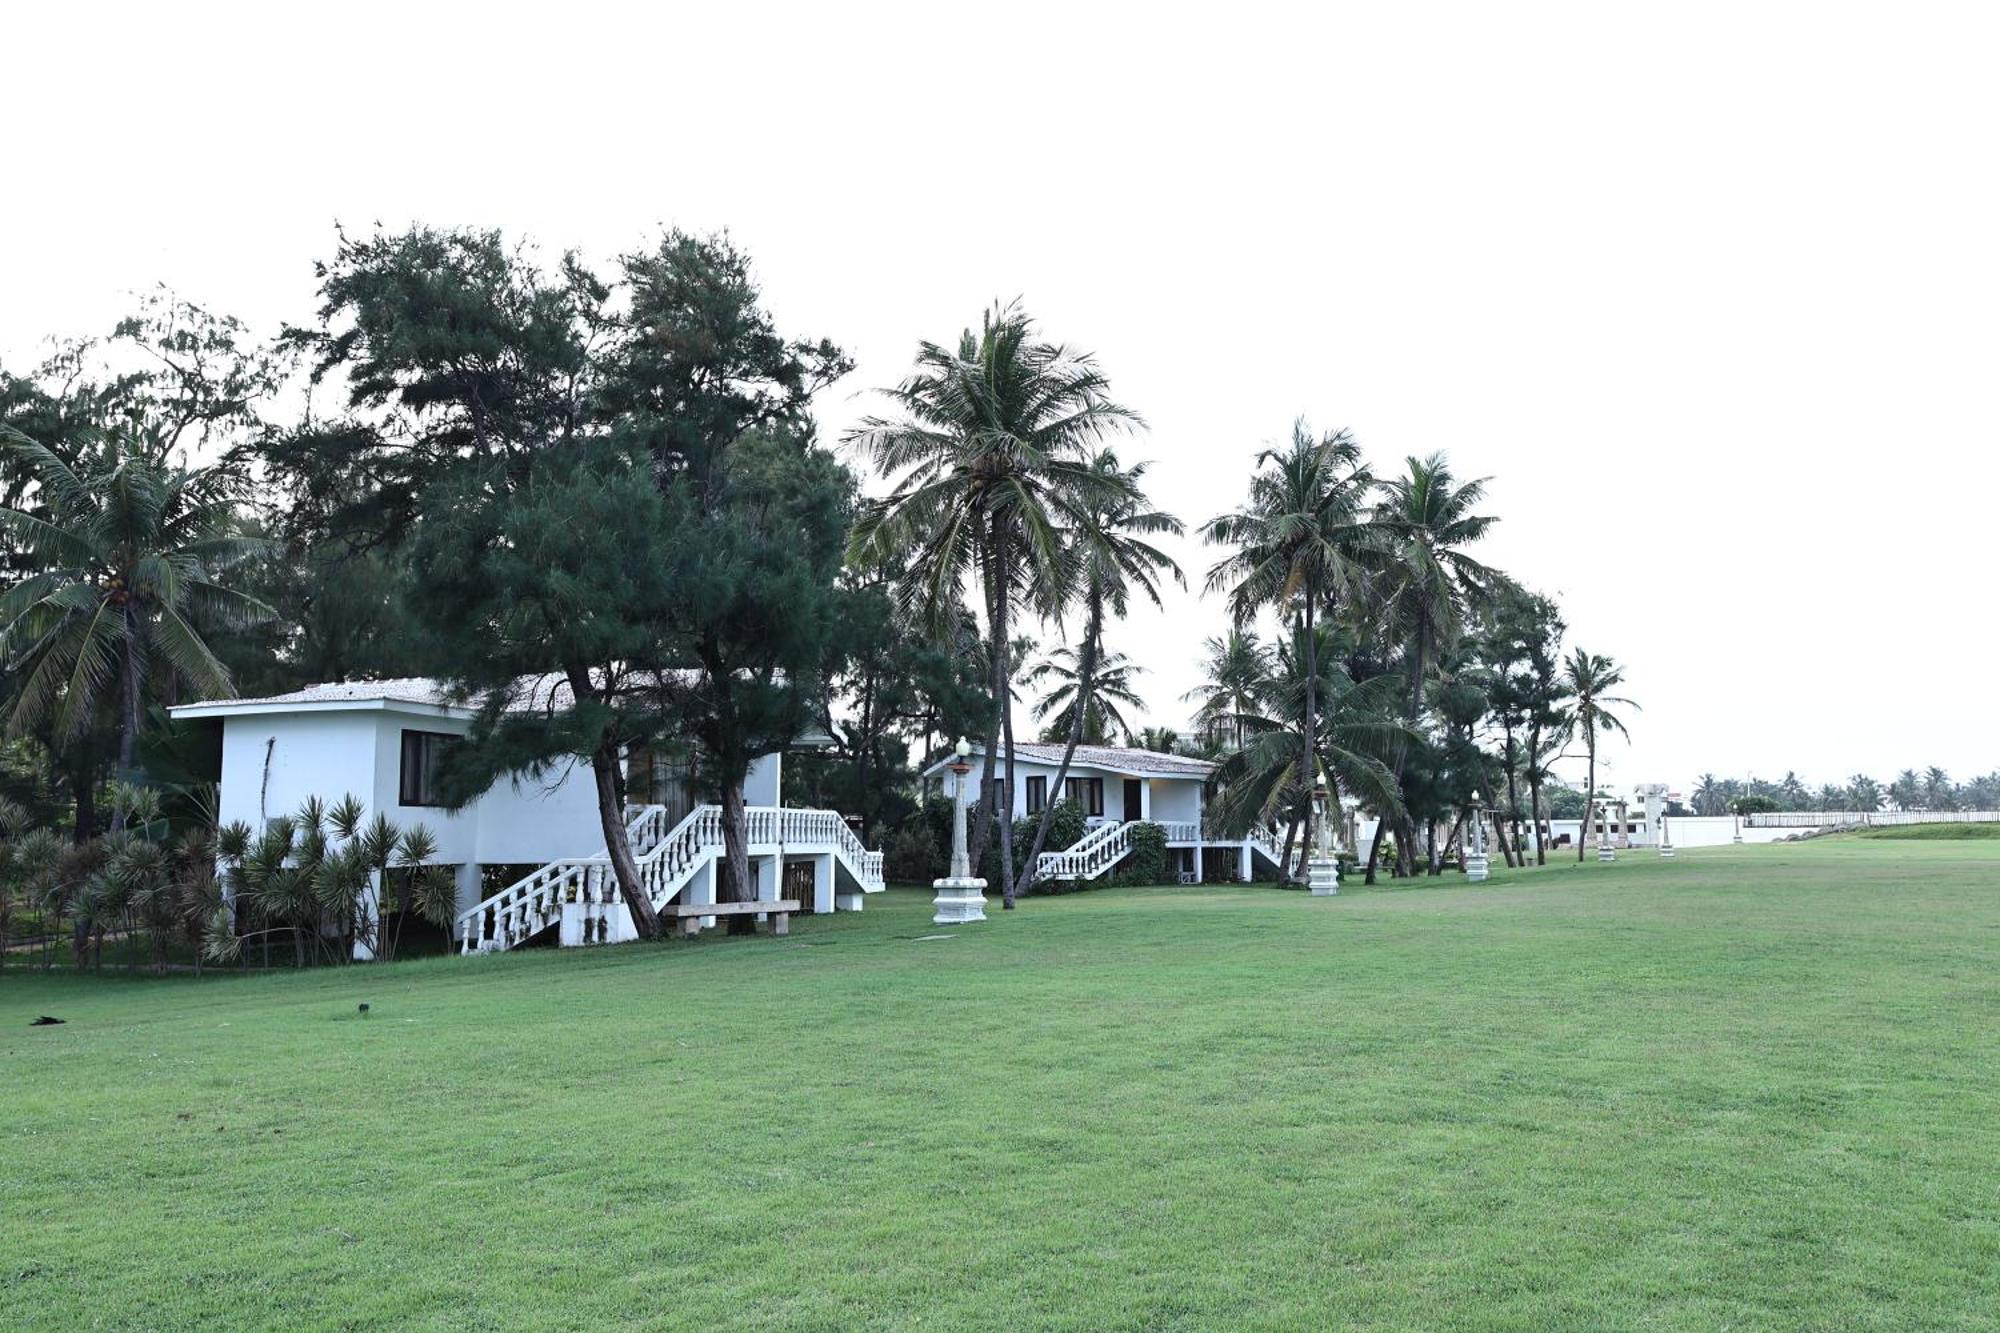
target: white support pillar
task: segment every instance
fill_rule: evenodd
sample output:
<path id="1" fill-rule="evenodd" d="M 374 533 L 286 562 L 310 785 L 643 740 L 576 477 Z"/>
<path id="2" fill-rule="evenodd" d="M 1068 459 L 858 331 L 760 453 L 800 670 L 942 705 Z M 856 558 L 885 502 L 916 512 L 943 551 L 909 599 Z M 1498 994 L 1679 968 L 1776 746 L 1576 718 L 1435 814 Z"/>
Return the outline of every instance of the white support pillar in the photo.
<path id="1" fill-rule="evenodd" d="M 717 878 L 719 871 L 719 857 L 711 857 L 703 867 L 695 873 L 684 893 L 687 903 L 702 905 L 715 903 L 717 896 Z M 701 928 L 714 928 L 718 919 L 713 916 L 701 917 L 699 924 Z"/>
<path id="2" fill-rule="evenodd" d="M 1140 784 L 1141 797 L 1140 806 L 1140 820 L 1145 821 L 1150 821 L 1152 817 L 1150 811 L 1150 801 L 1151 781 L 1143 778 L 1138 780 Z"/>
<path id="3" fill-rule="evenodd" d="M 1203 881 L 1203 840 L 1198 830 L 1193 852 L 1193 864 L 1195 881 L 1199 883 Z"/>
<path id="4" fill-rule="evenodd" d="M 1247 837 L 1241 843 L 1239 855 L 1239 878 L 1241 882 L 1250 883 L 1253 879 L 1252 860 L 1252 843 Z"/>
<path id="5" fill-rule="evenodd" d="M 453 867 L 456 913 L 462 914 L 470 910 L 483 899 L 481 869 L 477 863 L 467 863 Z M 451 943 L 455 946 L 462 945 L 463 940 L 454 938 Z M 455 923 L 452 930 L 458 929 Z"/>
<path id="6" fill-rule="evenodd" d="M 835 878 L 836 874 L 833 853 L 816 854 L 811 859 L 813 870 L 813 891 L 811 910 L 816 914 L 831 913 L 834 909 Z"/>

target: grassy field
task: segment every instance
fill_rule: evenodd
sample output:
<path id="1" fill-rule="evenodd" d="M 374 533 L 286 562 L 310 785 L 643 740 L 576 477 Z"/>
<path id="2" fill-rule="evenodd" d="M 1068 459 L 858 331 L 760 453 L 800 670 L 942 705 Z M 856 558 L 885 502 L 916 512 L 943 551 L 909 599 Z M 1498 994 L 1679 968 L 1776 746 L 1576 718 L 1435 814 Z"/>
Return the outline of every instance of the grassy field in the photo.
<path id="1" fill-rule="evenodd" d="M 1976 823 L 1952 823 L 1893 825 L 1858 830 L 1855 836 L 1869 839 L 1891 841 L 1913 841 L 2000 840 L 2000 823 L 1980 822 Z"/>
<path id="2" fill-rule="evenodd" d="M 1037 900 L 984 926 L 935 932 L 919 894 L 891 891 L 860 915 L 806 920 L 788 940 L 729 939 L 271 976 L 150 979 L 0 974 L 0 1327 L 424 1327 L 1854 1329 L 1992 1328 L 2000 1308 L 2000 844 L 1845 840 L 1624 857 L 1622 862 L 1314 898 L 1258 886 L 1108 891 Z"/>

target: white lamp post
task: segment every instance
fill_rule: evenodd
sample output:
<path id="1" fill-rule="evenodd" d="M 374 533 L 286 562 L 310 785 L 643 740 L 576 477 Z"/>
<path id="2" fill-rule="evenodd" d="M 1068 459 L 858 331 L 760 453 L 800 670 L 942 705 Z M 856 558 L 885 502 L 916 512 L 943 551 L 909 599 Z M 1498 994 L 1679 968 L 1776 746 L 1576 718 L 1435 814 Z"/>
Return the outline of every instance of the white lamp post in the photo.
<path id="1" fill-rule="evenodd" d="M 1468 835 L 1464 868 L 1468 882 L 1479 883 L 1487 882 L 1490 872 L 1490 862 L 1487 852 L 1484 828 L 1485 813 L 1483 795 L 1476 789 L 1472 796 L 1471 826 Z"/>
<path id="2" fill-rule="evenodd" d="M 1312 896 L 1335 896 L 1339 893 L 1338 866 L 1333 845 L 1332 813 L 1328 787 L 1323 770 L 1312 794 L 1316 825 L 1314 845 L 1307 867 L 1309 892 Z"/>
<path id="3" fill-rule="evenodd" d="M 955 746 L 955 760 L 948 768 L 954 776 L 952 799 L 952 844 L 951 863 L 948 876 L 934 881 L 934 923 L 953 925 L 985 920 L 985 879 L 972 876 L 967 847 L 966 824 L 965 780 L 971 769 L 968 759 L 971 745 L 961 738 Z"/>

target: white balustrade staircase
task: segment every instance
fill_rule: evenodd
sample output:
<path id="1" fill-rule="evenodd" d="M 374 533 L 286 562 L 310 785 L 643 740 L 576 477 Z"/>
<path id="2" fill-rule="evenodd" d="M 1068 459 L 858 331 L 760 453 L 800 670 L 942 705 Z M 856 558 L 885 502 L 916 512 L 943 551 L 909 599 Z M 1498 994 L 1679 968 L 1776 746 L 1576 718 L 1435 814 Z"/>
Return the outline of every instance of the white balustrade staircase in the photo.
<path id="1" fill-rule="evenodd" d="M 1105 822 L 1091 826 L 1080 841 L 1065 850 L 1041 853 L 1036 864 L 1037 881 L 1060 880 L 1088 881 L 1102 876 L 1126 856 L 1131 848 L 1131 830 L 1144 821 Z M 1151 821 L 1159 824 L 1170 846 L 1203 841 L 1205 835 L 1199 824 L 1191 821 Z M 1251 849 L 1277 867 L 1281 861 L 1281 851 L 1267 829 L 1252 829 L 1246 839 Z M 1295 863 L 1303 860 L 1302 850 L 1294 856 Z M 1218 845 L 1228 845 L 1217 838 Z"/>
<path id="2" fill-rule="evenodd" d="M 608 854 L 552 861 L 460 914 L 453 933 L 462 954 L 509 950 L 560 924 L 565 906 L 581 907 L 582 943 L 605 942 L 612 936 L 615 918 L 624 918 L 623 901 Z M 654 804 L 633 811 L 626 828 L 640 882 L 655 910 L 663 909 L 724 853 L 721 806 L 700 805 L 668 829 L 665 808 Z M 837 811 L 752 807 L 745 810 L 745 839 L 754 856 L 831 854 L 837 870 L 844 870 L 863 894 L 883 889 L 882 853 L 867 850 Z"/>
<path id="3" fill-rule="evenodd" d="M 1110 869 L 1130 851 L 1130 839 L 1134 821 L 1094 824 L 1084 837 L 1067 849 L 1041 853 L 1036 864 L 1036 880 L 1089 880 L 1097 878 Z"/>

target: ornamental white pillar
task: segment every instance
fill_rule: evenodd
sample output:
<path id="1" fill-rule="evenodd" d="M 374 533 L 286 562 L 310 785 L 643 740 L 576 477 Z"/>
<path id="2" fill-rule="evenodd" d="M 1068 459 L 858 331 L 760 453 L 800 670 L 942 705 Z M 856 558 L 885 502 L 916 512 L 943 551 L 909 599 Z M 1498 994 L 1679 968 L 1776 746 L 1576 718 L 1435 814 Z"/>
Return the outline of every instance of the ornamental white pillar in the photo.
<path id="1" fill-rule="evenodd" d="M 949 875 L 934 881 L 934 924 L 955 925 L 985 920 L 985 879 L 972 875 L 966 836 L 966 777 L 970 772 L 969 743 L 962 739 L 957 743 L 955 760 L 949 767 L 954 776 L 952 796 L 952 848 Z"/>
<path id="2" fill-rule="evenodd" d="M 1333 844 L 1332 815 L 1328 787 L 1322 772 L 1312 795 L 1315 823 L 1315 841 L 1307 867 L 1309 892 L 1313 896 L 1337 896 L 1339 889 L 1338 865 Z"/>
<path id="3" fill-rule="evenodd" d="M 1464 859 L 1464 868 L 1468 882 L 1481 883 L 1488 881 L 1490 873 L 1490 861 L 1487 853 L 1484 822 L 1485 814 L 1483 797 L 1475 790 L 1470 818 L 1471 822 L 1466 845 L 1467 853 Z"/>

